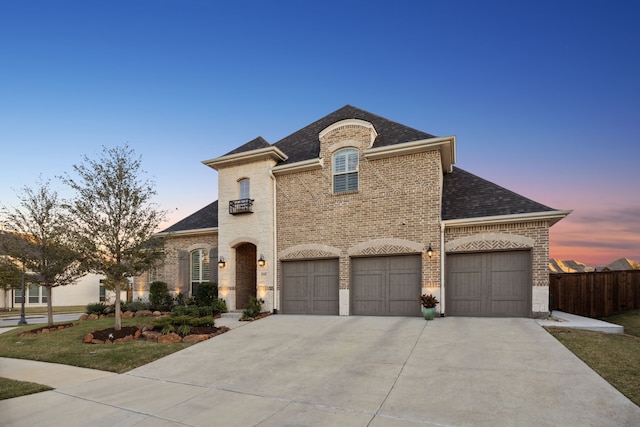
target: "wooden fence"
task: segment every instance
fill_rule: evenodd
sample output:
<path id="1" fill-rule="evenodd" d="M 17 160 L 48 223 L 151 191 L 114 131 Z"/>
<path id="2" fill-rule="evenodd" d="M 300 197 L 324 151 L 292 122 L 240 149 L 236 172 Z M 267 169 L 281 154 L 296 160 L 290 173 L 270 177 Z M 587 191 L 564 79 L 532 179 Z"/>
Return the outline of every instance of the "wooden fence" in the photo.
<path id="1" fill-rule="evenodd" d="M 640 308 L 640 270 L 627 270 L 625 271 L 612 271 L 602 272 L 550 274 L 550 301 L 551 309 L 589 317 L 604 317 L 628 310 Z"/>

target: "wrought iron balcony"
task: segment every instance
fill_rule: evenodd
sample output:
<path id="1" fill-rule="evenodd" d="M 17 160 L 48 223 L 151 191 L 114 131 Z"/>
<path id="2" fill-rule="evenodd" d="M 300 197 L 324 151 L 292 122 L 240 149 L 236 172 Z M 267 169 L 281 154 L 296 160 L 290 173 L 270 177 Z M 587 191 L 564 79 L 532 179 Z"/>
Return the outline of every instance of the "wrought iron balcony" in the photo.
<path id="1" fill-rule="evenodd" d="M 251 213 L 253 212 L 252 208 L 254 200 L 252 199 L 241 199 L 229 201 L 229 214 L 234 215 L 247 213 Z"/>

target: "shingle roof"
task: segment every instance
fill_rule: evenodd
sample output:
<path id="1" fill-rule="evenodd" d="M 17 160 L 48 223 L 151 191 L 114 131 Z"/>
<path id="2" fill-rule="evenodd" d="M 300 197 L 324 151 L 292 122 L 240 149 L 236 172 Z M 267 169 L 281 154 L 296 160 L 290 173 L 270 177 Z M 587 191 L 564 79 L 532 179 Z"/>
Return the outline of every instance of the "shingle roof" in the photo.
<path id="1" fill-rule="evenodd" d="M 455 167 L 453 172 L 443 176 L 442 208 L 441 213 L 443 220 L 459 219 L 553 211 L 553 209 L 522 196 L 461 169 Z M 349 105 L 347 105 L 282 139 L 273 145 L 285 153 L 289 158 L 283 163 L 291 163 L 318 158 L 320 145 L 319 133 L 327 127 L 341 120 L 350 119 L 360 119 L 372 123 L 378 134 L 372 147 L 388 146 L 401 143 L 433 138 L 433 135 L 411 128 Z M 164 232 L 182 231 L 218 227 L 218 202 L 216 201 L 168 228 Z M 235 154 L 272 146 L 260 136 L 226 154 Z"/>
<path id="2" fill-rule="evenodd" d="M 263 137 L 259 136 L 254 139 L 235 149 L 225 154 L 226 155 L 236 154 L 239 153 L 246 152 L 262 148 L 267 148 L 271 146 Z"/>
<path id="3" fill-rule="evenodd" d="M 280 164 L 285 164 L 318 158 L 320 146 L 319 133 L 324 129 L 332 124 L 345 119 L 360 119 L 372 123 L 378 134 L 372 147 L 378 147 L 426 139 L 434 138 L 434 136 L 376 115 L 349 105 L 347 105 L 280 140 L 273 145 L 278 148 L 287 155 L 288 159 Z"/>
<path id="4" fill-rule="evenodd" d="M 218 201 L 215 201 L 166 229 L 161 232 L 172 232 L 210 228 L 218 227 Z"/>
<path id="5" fill-rule="evenodd" d="M 442 209 L 441 214 L 443 220 L 447 220 L 530 213 L 553 211 L 554 209 L 536 202 L 468 172 L 456 167 L 452 173 L 445 174 L 443 179 Z"/>

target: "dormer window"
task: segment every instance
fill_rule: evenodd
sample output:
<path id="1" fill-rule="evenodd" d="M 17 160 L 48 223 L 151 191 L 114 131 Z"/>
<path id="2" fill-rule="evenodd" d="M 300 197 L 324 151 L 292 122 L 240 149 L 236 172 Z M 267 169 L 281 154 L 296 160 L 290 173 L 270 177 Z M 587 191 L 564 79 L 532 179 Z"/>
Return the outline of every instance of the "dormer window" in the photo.
<path id="1" fill-rule="evenodd" d="M 334 194 L 347 192 L 358 191 L 358 167 L 359 155 L 358 150 L 351 148 L 350 148 L 337 151 L 333 156 L 333 190 Z"/>

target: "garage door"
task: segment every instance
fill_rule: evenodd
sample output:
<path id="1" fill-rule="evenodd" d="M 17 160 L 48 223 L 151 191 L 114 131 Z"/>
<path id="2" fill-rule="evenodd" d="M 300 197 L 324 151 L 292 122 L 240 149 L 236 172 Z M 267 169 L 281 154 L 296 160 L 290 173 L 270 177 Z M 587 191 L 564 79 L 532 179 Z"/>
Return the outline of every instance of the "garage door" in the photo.
<path id="1" fill-rule="evenodd" d="M 356 315 L 391 316 L 419 316 L 421 312 L 420 305 L 417 300 L 421 292 L 421 255 L 404 255 L 397 256 L 353 258 L 351 263 L 352 275 L 351 287 L 352 299 L 352 312 Z"/>
<path id="2" fill-rule="evenodd" d="M 459 254 L 447 255 L 446 260 L 447 271 L 445 287 L 445 295 L 446 301 L 445 310 L 447 315 L 498 317 L 531 317 L 531 256 L 529 251 L 509 251 L 505 252 Z"/>
<path id="3" fill-rule="evenodd" d="M 338 277 L 338 259 L 333 259 L 319 260 L 291 261 L 282 262 L 282 302 L 281 309 L 284 314 L 324 314 L 335 315 L 339 314 L 338 297 L 339 282 Z"/>

